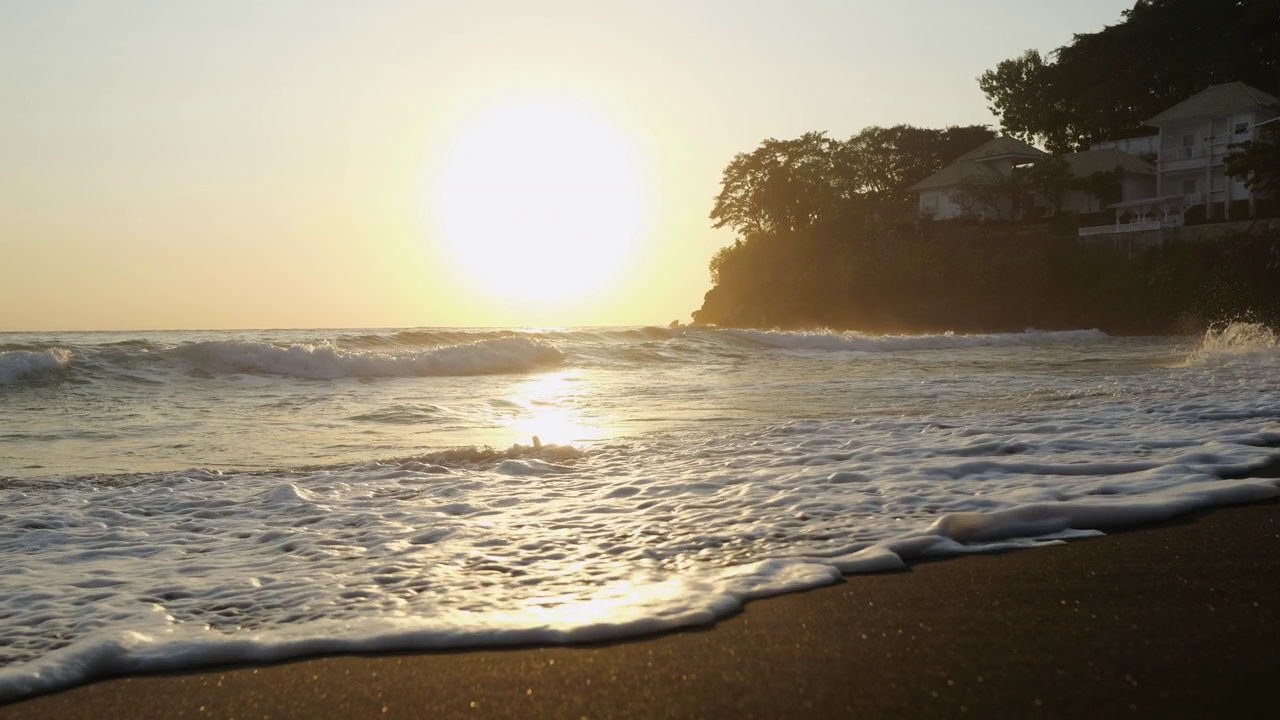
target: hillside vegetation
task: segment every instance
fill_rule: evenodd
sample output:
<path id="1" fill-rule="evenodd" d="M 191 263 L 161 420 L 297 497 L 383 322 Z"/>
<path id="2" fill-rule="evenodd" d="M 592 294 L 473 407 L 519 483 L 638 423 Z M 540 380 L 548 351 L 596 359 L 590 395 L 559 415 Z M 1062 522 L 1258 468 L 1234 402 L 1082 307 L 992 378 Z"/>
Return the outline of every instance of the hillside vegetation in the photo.
<path id="1" fill-rule="evenodd" d="M 1280 225 L 1263 223 L 1211 240 L 1176 239 L 1136 246 L 1134 237 L 1085 242 L 1074 231 L 1086 219 L 1106 224 L 1113 220 L 1062 215 L 1035 222 L 933 222 L 920 219 L 910 187 L 996 135 L 982 125 L 934 129 L 900 126 L 867 128 L 845 141 L 815 131 L 791 140 L 769 139 L 728 163 L 710 217 L 714 227 L 735 230 L 736 241 L 716 253 L 709 264 L 713 285 L 693 319 L 700 324 L 793 328 L 821 326 L 886 332 L 951 330 L 965 332 L 1090 328 L 1122 333 L 1166 333 L 1198 330 L 1209 324 L 1245 319 L 1280 324 Z M 1032 51 L 1001 63 L 978 80 L 1005 132 L 1065 153 L 1093 142 L 1148 132 L 1142 121 L 1211 84 L 1242 80 L 1274 93 L 1280 90 L 1280 0 L 1138 0 L 1120 24 L 1081 36 L 1044 58 Z M 1078 181 L 1066 176 L 1061 160 L 1047 160 L 1017 173 L 998 189 L 1014 200 L 1034 194 L 1051 199 L 1068 189 L 1089 192 L 1103 205 L 1115 201 L 1117 180 L 1102 172 Z M 1227 169 L 1263 195 L 1280 195 L 1280 131 L 1239 148 Z"/>

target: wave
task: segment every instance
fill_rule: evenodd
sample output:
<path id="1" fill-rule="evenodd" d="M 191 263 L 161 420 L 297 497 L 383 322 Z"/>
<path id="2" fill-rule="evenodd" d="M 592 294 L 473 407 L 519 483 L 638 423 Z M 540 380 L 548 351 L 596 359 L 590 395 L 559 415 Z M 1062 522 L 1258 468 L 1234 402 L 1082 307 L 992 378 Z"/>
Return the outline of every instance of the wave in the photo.
<path id="1" fill-rule="evenodd" d="M 786 350 L 866 353 L 1096 342 L 1109 337 L 1098 330 L 971 335 L 952 334 L 881 336 L 831 331 L 794 332 L 739 329 L 642 327 L 529 330 L 505 329 L 431 329 L 324 332 L 304 331 L 248 331 L 222 335 L 176 333 L 167 338 L 120 338 L 97 343 L 0 346 L 0 385 L 26 382 L 66 367 L 73 356 L 77 382 L 165 383 L 167 373 L 182 372 L 195 376 L 243 373 L 309 379 L 464 376 L 523 373 L 568 362 L 587 366 L 613 368 L 618 365 L 685 364 L 742 360 L 762 352 Z M 1239 344 L 1247 333 L 1238 329 L 1222 332 L 1214 347 Z"/>
<path id="2" fill-rule="evenodd" d="M 562 362 L 565 355 L 551 343 L 520 337 L 507 337 L 427 349 L 392 351 L 364 351 L 343 349 L 328 343 L 281 346 L 260 342 L 237 340 L 199 342 L 177 348 L 172 353 L 205 372 L 278 375 L 306 379 L 334 379 L 352 377 L 403 377 L 464 376 L 519 373 Z"/>
<path id="3" fill-rule="evenodd" d="M 516 338 L 560 344 L 564 343 L 588 346 L 596 346 L 622 344 L 629 345 L 666 340 L 682 335 L 686 329 L 670 329 L 655 327 L 634 328 L 515 329 L 511 328 L 476 329 L 417 329 L 370 331 L 365 332 L 343 331 L 331 335 L 299 336 L 275 339 L 280 342 L 290 342 L 298 344 L 330 344 L 345 350 L 400 350 L 434 348 L 472 343 L 489 340 L 503 340 Z"/>
<path id="4" fill-rule="evenodd" d="M 64 348 L 52 348 L 44 351 L 16 350 L 0 352 L 0 385 L 8 385 L 31 381 L 65 369 L 70 363 L 73 356 L 72 352 Z"/>
<path id="5" fill-rule="evenodd" d="M 605 485 L 586 497 L 587 528 L 571 515 L 527 524 L 506 522 L 505 504 L 474 497 L 484 482 L 471 475 L 448 476 L 448 469 L 404 461 L 364 466 L 365 476 L 355 483 L 327 474 L 319 485 L 303 475 L 283 475 L 264 485 L 201 470 L 167 477 L 159 492 L 131 485 L 94 487 L 91 518 L 112 520 L 112 529 L 78 541 L 73 553 L 56 544 L 64 565 L 115 565 L 47 584 L 44 563 L 15 568 L 24 581 L 6 603 L 18 641 L 0 666 L 0 704 L 105 677 L 356 652 L 428 651 L 475 647 L 603 642 L 720 621 L 751 600 L 833 584 L 843 575 L 901 570 L 922 559 L 1024 549 L 1101 535 L 1103 530 L 1171 519 L 1202 508 L 1276 498 L 1276 480 L 1198 481 L 1150 491 L 1065 501 L 1015 502 L 994 510 L 945 512 L 925 526 L 920 514 L 883 537 L 822 532 L 832 543 L 820 548 L 798 533 L 790 549 L 746 555 L 722 564 L 688 561 L 741 538 L 757 544 L 761 530 L 750 526 L 742 536 L 717 527 L 673 537 L 651 525 L 652 512 L 625 512 L 643 501 L 634 485 Z M 41 540 L 25 545 L 40 550 L 76 530 L 85 518 L 22 507 L 9 520 Z M 796 513 L 771 534 L 780 537 L 831 512 L 818 503 L 796 512 L 798 496 L 785 492 L 764 503 Z M 225 560 L 202 564 L 181 549 L 193 524 Z M 566 471 L 528 458 L 501 462 L 498 474 L 550 474 Z M 607 563 L 564 552 L 593 536 Z M 457 449 L 459 459 L 498 460 L 504 451 Z M 653 559 L 674 557 L 686 561 L 657 569 Z M 716 489 L 713 482 L 688 485 L 695 494 Z M 362 502 L 372 485 L 379 501 L 372 507 Z M 604 511 L 618 527 L 598 529 Z M 246 488 L 235 501 L 225 494 L 231 487 Z M 850 520 L 835 509 L 830 517 L 844 526 Z M 122 512 L 112 500 L 127 499 L 131 512 Z M 860 479 L 831 477 L 828 482 L 859 483 Z M 703 501 L 688 504 L 702 512 L 712 506 Z M 510 455 L 537 449 L 517 446 Z"/>
<path id="6" fill-rule="evenodd" d="M 1185 364 L 1189 366 L 1218 365 L 1239 362 L 1246 362 L 1280 358 L 1280 335 L 1274 330 L 1260 323 L 1244 322 L 1235 322 L 1220 328 L 1211 328 L 1207 330 L 1200 344 L 1187 359 Z"/>
<path id="7" fill-rule="evenodd" d="M 866 352 L 889 352 L 911 350 L 957 349 L 981 347 L 996 347 L 1056 343 L 1097 342 L 1110 337 L 1099 330 L 1055 331 L 1030 330 L 1020 333 L 958 335 L 951 333 L 924 335 L 873 336 L 852 332 L 823 331 L 797 332 L 726 329 L 717 332 L 756 344 L 782 349 Z"/>

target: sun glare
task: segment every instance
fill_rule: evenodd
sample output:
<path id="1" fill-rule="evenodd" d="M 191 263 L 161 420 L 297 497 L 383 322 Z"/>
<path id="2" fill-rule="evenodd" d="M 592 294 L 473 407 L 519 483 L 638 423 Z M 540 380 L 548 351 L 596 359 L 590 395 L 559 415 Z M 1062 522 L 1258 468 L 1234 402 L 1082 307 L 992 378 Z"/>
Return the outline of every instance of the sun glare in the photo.
<path id="1" fill-rule="evenodd" d="M 639 166 L 631 143 L 586 102 L 566 97 L 541 97 L 510 102 L 495 108 L 462 131 L 450 146 L 436 181 L 432 201 L 439 235 L 457 269 L 494 295 L 514 302 L 554 304 L 589 300 L 618 279 L 637 249 L 644 213 L 644 195 Z"/>
<path id="2" fill-rule="evenodd" d="M 512 400 L 518 409 L 518 414 L 509 421 L 508 428 L 514 435 L 513 442 L 528 443 L 535 434 L 544 443 L 572 445 L 585 441 L 597 440 L 610 434 L 604 418 L 587 416 L 582 409 L 580 400 L 590 392 L 591 383 L 581 377 L 565 372 L 543 374 L 520 383 L 514 390 Z"/>

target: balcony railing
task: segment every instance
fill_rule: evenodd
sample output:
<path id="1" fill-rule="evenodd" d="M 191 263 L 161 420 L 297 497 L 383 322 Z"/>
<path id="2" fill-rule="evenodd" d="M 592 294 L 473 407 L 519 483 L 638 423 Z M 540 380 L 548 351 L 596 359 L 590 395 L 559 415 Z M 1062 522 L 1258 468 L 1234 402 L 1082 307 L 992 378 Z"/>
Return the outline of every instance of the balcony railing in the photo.
<path id="1" fill-rule="evenodd" d="M 1205 154 L 1203 146 L 1195 145 L 1197 146 L 1168 148 L 1162 150 L 1161 157 L 1164 161 L 1168 161 L 1188 159 L 1200 157 Z"/>
<path id="2" fill-rule="evenodd" d="M 1078 233 L 1079 237 L 1085 237 L 1101 235 L 1131 233 L 1158 230 L 1163 226 L 1159 220 L 1087 227 L 1079 228 Z"/>

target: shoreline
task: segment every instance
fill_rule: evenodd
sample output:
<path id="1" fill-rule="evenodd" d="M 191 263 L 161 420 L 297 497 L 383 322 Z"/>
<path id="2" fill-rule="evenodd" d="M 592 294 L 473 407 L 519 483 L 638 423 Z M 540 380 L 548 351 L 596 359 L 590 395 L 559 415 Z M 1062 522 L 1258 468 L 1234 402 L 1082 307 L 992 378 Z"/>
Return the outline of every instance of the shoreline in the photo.
<path id="1" fill-rule="evenodd" d="M 1201 341 L 1208 331 L 1218 331 L 1239 323 L 1253 324 L 1253 320 L 1183 321 L 1157 332 L 1153 327 L 1140 330 L 1125 328 L 1074 325 L 986 326 L 972 326 L 949 324 L 929 324 L 893 323 L 874 325 L 850 323 L 813 323 L 807 322 L 763 324 L 722 324 L 690 322 L 675 327 L 667 325 L 667 329 L 744 330 L 762 332 L 810 333 L 823 332 L 848 333 L 871 337 L 928 336 L 952 334 L 958 336 L 983 335 L 1017 335 L 1032 332 L 1052 333 L 1096 331 L 1110 338 L 1130 339 L 1136 338 L 1184 339 L 1188 341 Z M 1257 323 L 1270 328 L 1268 323 Z"/>
<path id="2" fill-rule="evenodd" d="M 1243 714 L 1271 702 L 1270 684 L 1280 669 L 1280 498 L 1261 502 L 1198 510 L 1167 521 L 1113 530 L 1103 537 L 1008 553 L 917 560 L 905 571 L 847 576 L 835 585 L 747 602 L 739 612 L 714 624 L 604 643 L 305 658 L 269 665 L 250 665 L 108 679 L 0 706 L 0 718 L 331 717 L 816 717 L 1059 716 L 1089 714 L 1162 717 Z M 1280 459 L 1248 474 L 1260 478 L 1280 478 Z"/>

